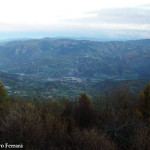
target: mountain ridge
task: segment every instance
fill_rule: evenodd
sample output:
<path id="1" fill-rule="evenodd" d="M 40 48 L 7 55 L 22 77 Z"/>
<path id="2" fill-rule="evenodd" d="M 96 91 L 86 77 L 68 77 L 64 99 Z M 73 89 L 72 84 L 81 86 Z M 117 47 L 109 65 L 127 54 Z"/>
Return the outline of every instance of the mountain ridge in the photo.
<path id="1" fill-rule="evenodd" d="M 117 41 L 104 42 L 84 40 L 62 39 L 53 39 L 45 38 L 43 39 L 35 39 L 23 41 L 13 41 L 1 46 L 0 47 L 0 70 L 6 71 L 12 73 L 21 73 L 38 75 L 42 78 L 55 77 L 67 77 L 71 76 L 78 77 L 91 77 L 105 79 L 116 78 L 129 79 L 145 77 L 150 77 L 150 72 L 147 70 L 150 70 L 149 64 L 150 64 L 149 57 L 150 59 L 150 40 L 148 39 L 141 40 Z"/>

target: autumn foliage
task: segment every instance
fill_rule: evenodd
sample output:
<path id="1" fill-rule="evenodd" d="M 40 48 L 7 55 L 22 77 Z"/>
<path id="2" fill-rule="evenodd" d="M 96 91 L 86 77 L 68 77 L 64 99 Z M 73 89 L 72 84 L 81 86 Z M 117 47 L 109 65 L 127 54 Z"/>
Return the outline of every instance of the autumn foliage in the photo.
<path id="1" fill-rule="evenodd" d="M 24 149 L 31 150 L 75 150 L 150 150 L 150 127 L 148 122 L 150 115 L 150 86 L 148 85 L 141 92 L 138 98 L 133 95 L 127 90 L 120 88 L 111 93 L 105 94 L 101 97 L 97 99 L 91 99 L 84 93 L 80 95 L 78 100 L 74 101 L 63 98 L 60 100 L 39 98 L 37 97 L 32 100 L 28 100 L 7 96 L 7 95 L 2 84 L 0 84 L 0 94 L 2 98 L 0 105 L 0 142 L 3 143 L 7 142 L 10 143 L 21 143 L 24 145 Z"/>

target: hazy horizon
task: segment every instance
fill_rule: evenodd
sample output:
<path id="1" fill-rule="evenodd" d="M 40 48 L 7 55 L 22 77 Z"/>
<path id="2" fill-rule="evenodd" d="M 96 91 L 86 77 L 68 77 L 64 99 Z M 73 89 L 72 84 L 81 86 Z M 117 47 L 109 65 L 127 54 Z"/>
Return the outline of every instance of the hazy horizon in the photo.
<path id="1" fill-rule="evenodd" d="M 0 2 L 0 40 L 3 40 L 13 38 L 33 38 L 56 37 L 81 37 L 96 38 L 105 40 L 109 39 L 120 40 L 141 39 L 150 38 L 150 4 L 149 0 L 127 0 L 121 1 L 113 0 L 115 1 L 107 0 L 103 1 L 99 0 L 81 0 L 83 1 L 75 0 L 61 0 L 63 1 L 55 0 L 56 1 L 48 0 L 14 0 L 12 1 L 6 0 Z"/>

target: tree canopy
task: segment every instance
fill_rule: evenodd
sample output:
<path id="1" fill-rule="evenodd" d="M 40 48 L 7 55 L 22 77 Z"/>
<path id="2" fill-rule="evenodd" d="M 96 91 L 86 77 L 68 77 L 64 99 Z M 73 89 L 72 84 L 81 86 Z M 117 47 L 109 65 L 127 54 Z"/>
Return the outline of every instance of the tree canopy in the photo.
<path id="1" fill-rule="evenodd" d="M 2 98 L 6 96 L 7 96 L 6 90 L 5 90 L 4 86 L 0 80 L 0 98 Z"/>
<path id="2" fill-rule="evenodd" d="M 143 117 L 145 118 L 143 119 L 149 119 L 150 117 L 150 84 L 147 84 L 144 90 L 142 90 L 139 96 L 139 106 L 140 112 L 141 112 Z"/>

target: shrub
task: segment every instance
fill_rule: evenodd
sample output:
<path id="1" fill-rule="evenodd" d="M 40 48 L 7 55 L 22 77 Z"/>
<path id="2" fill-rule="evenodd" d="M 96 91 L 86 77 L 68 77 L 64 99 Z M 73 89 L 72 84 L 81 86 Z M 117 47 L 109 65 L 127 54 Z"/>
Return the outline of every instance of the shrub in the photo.
<path id="1" fill-rule="evenodd" d="M 150 130 L 147 128 L 138 128 L 140 129 L 136 129 L 134 132 L 134 135 L 132 139 L 132 148 L 130 149 L 135 150 L 149 150 L 150 148 Z"/>
<path id="2" fill-rule="evenodd" d="M 117 149 L 116 145 L 112 142 L 110 138 L 105 134 L 100 133 L 94 129 L 83 129 L 85 130 L 74 129 L 73 133 L 72 134 L 71 142 L 72 144 L 72 148 L 75 150 L 82 150 L 80 149 L 85 150 L 115 150 Z"/>

